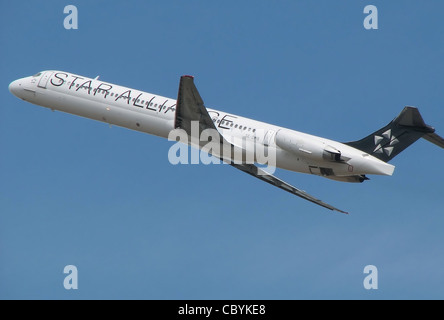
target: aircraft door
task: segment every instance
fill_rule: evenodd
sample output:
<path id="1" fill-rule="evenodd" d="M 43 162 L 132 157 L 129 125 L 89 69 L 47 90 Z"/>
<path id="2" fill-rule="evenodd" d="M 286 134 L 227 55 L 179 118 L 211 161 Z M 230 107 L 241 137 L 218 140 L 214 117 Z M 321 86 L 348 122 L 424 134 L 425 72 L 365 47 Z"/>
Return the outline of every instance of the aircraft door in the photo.
<path id="1" fill-rule="evenodd" d="M 38 87 L 42 88 L 46 88 L 47 84 L 49 79 L 53 73 L 54 72 L 48 71 L 46 72 L 42 75 L 38 84 Z"/>

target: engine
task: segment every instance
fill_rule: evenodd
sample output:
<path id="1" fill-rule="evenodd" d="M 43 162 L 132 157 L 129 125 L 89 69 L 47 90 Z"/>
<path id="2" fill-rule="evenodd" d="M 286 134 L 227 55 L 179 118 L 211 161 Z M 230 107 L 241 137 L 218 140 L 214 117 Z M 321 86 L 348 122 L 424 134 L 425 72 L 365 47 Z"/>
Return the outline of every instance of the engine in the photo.
<path id="1" fill-rule="evenodd" d="M 299 156 L 310 160 L 317 161 L 345 162 L 351 159 L 350 158 L 344 157 L 341 153 L 341 151 L 329 145 L 325 145 L 323 142 L 312 139 L 302 139 L 302 137 L 289 130 L 279 130 L 276 134 L 275 141 L 276 139 L 276 145 L 285 150 Z"/>

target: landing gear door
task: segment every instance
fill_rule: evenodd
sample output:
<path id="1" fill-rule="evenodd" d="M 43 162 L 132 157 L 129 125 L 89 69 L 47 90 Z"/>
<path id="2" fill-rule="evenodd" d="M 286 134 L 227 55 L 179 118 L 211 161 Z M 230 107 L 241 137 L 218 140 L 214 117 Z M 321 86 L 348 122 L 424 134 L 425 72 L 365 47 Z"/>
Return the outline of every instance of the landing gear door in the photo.
<path id="1" fill-rule="evenodd" d="M 39 84 L 38 82 L 38 87 L 42 88 L 46 88 L 47 84 L 49 79 L 53 73 L 54 72 L 48 71 L 46 72 L 44 72 L 40 79 Z"/>

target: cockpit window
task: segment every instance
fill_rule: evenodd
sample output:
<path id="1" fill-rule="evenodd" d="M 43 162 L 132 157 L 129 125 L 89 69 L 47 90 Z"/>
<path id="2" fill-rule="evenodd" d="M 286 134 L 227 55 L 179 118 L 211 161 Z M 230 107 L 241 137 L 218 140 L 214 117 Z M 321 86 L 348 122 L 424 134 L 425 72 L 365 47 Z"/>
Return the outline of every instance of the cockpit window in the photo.
<path id="1" fill-rule="evenodd" d="M 37 77 L 41 75 L 43 73 L 40 72 L 34 75 L 33 76 L 33 77 Z"/>

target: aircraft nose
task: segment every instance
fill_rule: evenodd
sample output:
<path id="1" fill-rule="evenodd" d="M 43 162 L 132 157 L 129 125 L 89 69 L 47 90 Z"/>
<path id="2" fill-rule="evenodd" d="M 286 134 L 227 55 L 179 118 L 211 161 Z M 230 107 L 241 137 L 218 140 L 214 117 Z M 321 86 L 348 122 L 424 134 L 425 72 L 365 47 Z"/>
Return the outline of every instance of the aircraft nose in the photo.
<path id="1" fill-rule="evenodd" d="M 9 84 L 9 90 L 13 95 L 18 96 L 18 93 L 21 88 L 21 81 L 19 80 L 15 80 Z"/>

